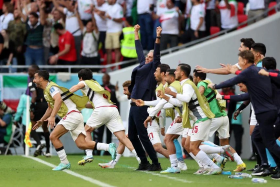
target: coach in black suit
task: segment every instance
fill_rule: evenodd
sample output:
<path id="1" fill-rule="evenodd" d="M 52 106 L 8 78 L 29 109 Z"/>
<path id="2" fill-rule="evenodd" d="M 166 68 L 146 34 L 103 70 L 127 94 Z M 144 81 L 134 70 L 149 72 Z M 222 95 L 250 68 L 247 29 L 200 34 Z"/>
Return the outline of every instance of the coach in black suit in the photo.
<path id="1" fill-rule="evenodd" d="M 138 155 L 141 160 L 141 164 L 139 166 L 137 170 L 141 170 L 158 171 L 162 169 L 160 165 L 155 151 L 152 144 L 149 139 L 147 132 L 147 130 L 144 126 L 144 121 L 148 116 L 147 107 L 137 107 L 135 103 L 136 99 L 141 99 L 145 101 L 156 100 L 155 91 L 157 83 L 154 76 L 154 73 L 158 65 L 161 64 L 160 59 L 160 38 L 162 29 L 159 26 L 157 29 L 157 36 L 154 48 L 154 50 L 151 50 L 145 58 L 142 47 L 138 34 L 140 28 L 139 24 L 134 27 L 135 37 L 135 41 L 136 51 L 138 56 L 138 60 L 140 65 L 135 68 L 132 73 L 131 78 L 131 84 L 129 88 L 131 95 L 131 106 L 129 116 L 129 124 L 128 135 Z M 148 161 L 144 150 L 142 144 L 149 156 L 153 163 L 150 165 Z"/>

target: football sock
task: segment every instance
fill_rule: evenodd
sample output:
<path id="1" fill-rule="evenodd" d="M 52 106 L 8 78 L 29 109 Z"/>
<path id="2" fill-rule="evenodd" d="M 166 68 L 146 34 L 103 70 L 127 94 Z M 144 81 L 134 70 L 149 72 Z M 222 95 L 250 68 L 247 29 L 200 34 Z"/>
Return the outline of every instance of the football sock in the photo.
<path id="1" fill-rule="evenodd" d="M 178 161 L 176 155 L 177 154 L 171 154 L 173 155 L 169 155 L 169 158 L 171 163 L 171 167 L 177 167 L 178 165 Z"/>
<path id="2" fill-rule="evenodd" d="M 109 144 L 103 143 L 96 143 L 96 148 L 97 150 L 101 150 L 108 151 L 109 149 Z"/>
<path id="3" fill-rule="evenodd" d="M 182 149 L 180 144 L 178 140 L 177 139 L 173 139 L 175 140 L 173 141 L 176 149 L 176 156 L 179 162 L 184 162 L 182 151 Z"/>
<path id="4" fill-rule="evenodd" d="M 198 159 L 198 160 L 202 162 L 205 167 L 216 168 L 220 168 L 214 163 L 213 162 L 210 158 L 209 158 L 205 152 L 201 151 L 200 150 L 196 156 Z"/>
<path id="5" fill-rule="evenodd" d="M 238 165 L 242 164 L 243 162 L 240 156 L 236 153 L 234 153 L 233 156 L 234 160 L 237 164 Z"/>
<path id="6" fill-rule="evenodd" d="M 197 157 L 192 154 L 194 153 L 189 153 L 190 156 L 196 161 L 200 168 L 204 166 L 202 164 L 197 158 Z"/>
<path id="7" fill-rule="evenodd" d="M 69 162 L 67 158 L 67 156 L 63 146 L 60 148 L 56 149 L 58 155 L 60 159 L 61 163 L 68 164 Z"/>
<path id="8" fill-rule="evenodd" d="M 224 153 L 224 152 L 222 148 L 223 147 L 215 147 L 207 145 L 202 144 L 199 146 L 199 150 L 200 149 L 206 153 L 207 154 L 220 153 Z"/>
<path id="9" fill-rule="evenodd" d="M 136 152 L 135 149 L 131 151 L 137 160 L 140 165 L 141 161 Z"/>
<path id="10" fill-rule="evenodd" d="M 89 149 L 86 149 L 85 152 L 86 152 L 86 156 L 90 157 L 94 156 L 92 154 L 93 150 Z"/>

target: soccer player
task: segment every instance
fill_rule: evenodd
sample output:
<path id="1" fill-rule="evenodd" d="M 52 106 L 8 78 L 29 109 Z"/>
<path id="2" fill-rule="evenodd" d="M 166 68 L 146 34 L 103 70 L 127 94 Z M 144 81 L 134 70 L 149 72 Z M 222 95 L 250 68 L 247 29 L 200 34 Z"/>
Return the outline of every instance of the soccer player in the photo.
<path id="1" fill-rule="evenodd" d="M 217 100 L 215 91 L 207 87 L 207 85 L 212 82 L 206 80 L 206 73 L 200 73 L 195 69 L 193 72 L 193 79 L 198 88 L 200 93 L 205 96 L 210 106 L 211 111 L 215 114 L 215 118 L 212 119 L 209 137 L 213 136 L 213 134 L 217 131 L 219 134 L 220 144 L 221 146 L 228 145 L 229 145 L 229 120 L 226 111 L 222 109 Z M 233 171 L 240 172 L 246 169 L 246 165 L 245 164 L 242 160 L 241 158 L 231 146 L 228 151 L 224 152 L 227 153 L 232 153 L 228 155 L 227 155 L 232 161 L 234 160 L 237 164 L 237 168 Z M 204 146 L 199 146 L 202 147 Z M 214 149 L 217 147 L 213 148 Z"/>
<path id="2" fill-rule="evenodd" d="M 176 80 L 180 81 L 182 87 L 181 90 L 181 94 L 173 92 L 170 88 L 165 88 L 165 94 L 171 95 L 172 97 L 163 98 L 170 103 L 176 106 L 180 106 L 181 102 L 183 103 L 182 122 L 184 128 L 191 128 L 190 123 L 189 115 L 195 116 L 195 121 L 194 126 L 192 130 L 192 134 L 190 138 L 190 144 L 189 153 L 198 159 L 207 170 L 207 175 L 212 175 L 221 173 L 222 170 L 208 157 L 206 153 L 202 151 L 199 147 L 202 141 L 208 140 L 210 128 L 211 120 L 214 116 L 209 107 L 209 104 L 203 98 L 199 92 L 197 88 L 193 82 L 189 80 L 190 70 L 191 72 L 191 67 L 187 64 L 179 64 L 175 72 Z"/>
<path id="3" fill-rule="evenodd" d="M 88 98 L 86 97 L 81 97 L 72 93 L 70 93 L 68 89 L 61 87 L 53 82 L 49 81 L 49 73 L 44 70 L 40 70 L 36 73 L 35 73 L 33 82 L 40 88 L 44 90 L 44 96 L 48 104 L 48 108 L 43 117 L 34 125 L 33 130 L 34 130 L 42 126 L 44 121 L 48 121 L 48 126 L 54 129 L 50 135 L 50 138 L 56 150 L 61 162 L 58 166 L 52 170 L 59 171 L 66 169 L 70 169 L 71 165 L 67 158 L 67 156 L 62 143 L 59 138 L 70 131 L 71 135 L 77 146 L 81 149 L 96 149 L 100 150 L 109 151 L 114 160 L 116 156 L 116 149 L 115 144 L 111 143 L 112 144 L 97 143 L 93 141 L 86 141 L 86 135 L 83 121 L 83 117 L 80 111 L 87 104 Z M 55 118 L 56 114 L 62 118 L 55 127 Z"/>
<path id="4" fill-rule="evenodd" d="M 254 129 L 254 133 L 259 133 L 259 136 L 253 138 L 257 141 L 264 144 L 268 149 L 272 155 L 278 167 L 280 166 L 280 147 L 276 143 L 276 138 L 274 135 L 274 128 L 273 126 L 276 121 L 277 117 L 277 108 L 274 103 L 273 99 L 272 86 L 271 80 L 267 77 L 260 76 L 258 68 L 254 66 L 254 54 L 250 51 L 243 51 L 239 53 L 239 64 L 243 70 L 240 74 L 235 77 L 224 82 L 218 85 L 210 84 L 208 86 L 213 89 L 218 89 L 220 88 L 232 86 L 238 83 L 243 82 L 247 87 L 251 102 L 255 110 L 256 118 L 259 125 L 259 129 Z M 272 178 L 275 179 L 279 178 L 280 170 L 278 172 L 275 176 L 273 174 Z"/>
<path id="5" fill-rule="evenodd" d="M 126 137 L 125 132 L 124 125 L 123 127 L 122 121 L 116 106 L 112 103 L 110 99 L 111 95 L 108 91 L 101 87 L 99 83 L 93 80 L 92 73 L 91 69 L 83 69 L 78 72 L 79 83 L 71 88 L 69 91 L 73 93 L 79 90 L 83 91 L 83 94 L 87 96 L 88 100 L 95 108 L 93 112 L 87 122 L 85 128 L 87 135 L 86 137 L 88 141 L 91 141 L 91 132 L 96 129 L 105 124 L 108 129 L 117 137 L 119 141 L 123 144 L 133 153 L 136 158 L 138 157 L 136 152 L 130 140 Z M 87 156 L 83 160 L 79 161 L 79 165 L 83 165 L 92 159 L 92 155 L 88 155 L 88 152 L 92 154 L 92 150 L 86 150 Z M 112 159 L 115 160 L 115 157 Z"/>

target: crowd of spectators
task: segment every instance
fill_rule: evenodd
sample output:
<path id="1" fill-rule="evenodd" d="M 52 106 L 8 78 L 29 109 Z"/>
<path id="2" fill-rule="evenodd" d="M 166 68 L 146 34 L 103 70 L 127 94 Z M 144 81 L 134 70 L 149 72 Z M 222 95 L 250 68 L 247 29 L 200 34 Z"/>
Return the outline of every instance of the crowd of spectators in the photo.
<path id="1" fill-rule="evenodd" d="M 222 30 L 229 29 L 235 30 L 238 23 L 237 13 L 238 9 L 238 2 L 244 3 L 244 7 L 249 6 L 248 19 L 263 13 L 270 2 L 280 0 L 167 0 L 5 0 L 0 2 L 0 65 L 29 65 L 34 64 L 39 65 L 91 65 L 110 64 L 124 60 L 132 59 L 137 57 L 135 52 L 133 27 L 137 22 L 141 27 L 140 32 L 141 42 L 144 49 L 147 52 L 153 48 L 153 44 L 155 37 L 155 30 L 157 26 L 161 25 L 163 30 L 162 35 L 161 50 L 177 46 L 210 35 L 210 28 L 214 26 L 218 27 Z M 102 70 L 107 72 L 125 66 L 118 66 L 109 68 Z M 8 69 L 0 68 L 0 72 L 8 72 Z M 20 71 L 20 69 L 13 68 L 12 72 Z"/>

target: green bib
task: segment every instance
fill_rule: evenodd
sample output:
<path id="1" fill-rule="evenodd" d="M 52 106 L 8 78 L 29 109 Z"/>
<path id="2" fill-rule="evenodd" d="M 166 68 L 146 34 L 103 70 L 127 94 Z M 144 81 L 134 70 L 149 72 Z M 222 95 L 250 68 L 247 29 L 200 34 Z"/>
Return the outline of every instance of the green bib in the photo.
<path id="1" fill-rule="evenodd" d="M 223 112 L 226 108 L 226 100 L 217 100 L 218 102 L 219 108 L 220 106 L 220 111 Z M 209 103 L 209 100 L 213 98 L 213 96 L 215 100 L 216 96 L 216 95 L 218 92 L 217 90 L 213 90 L 212 98 L 211 95 L 207 96 L 209 97 L 206 96 L 206 97 Z M 204 80 L 203 83 L 204 81 L 207 85 L 211 83 L 213 83 L 209 80 Z"/>

